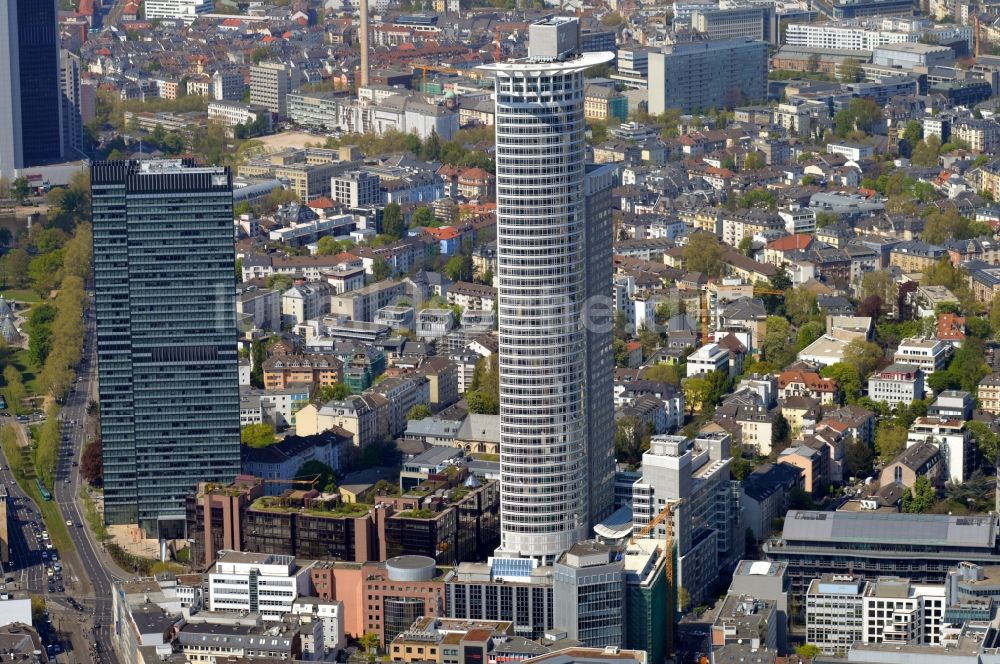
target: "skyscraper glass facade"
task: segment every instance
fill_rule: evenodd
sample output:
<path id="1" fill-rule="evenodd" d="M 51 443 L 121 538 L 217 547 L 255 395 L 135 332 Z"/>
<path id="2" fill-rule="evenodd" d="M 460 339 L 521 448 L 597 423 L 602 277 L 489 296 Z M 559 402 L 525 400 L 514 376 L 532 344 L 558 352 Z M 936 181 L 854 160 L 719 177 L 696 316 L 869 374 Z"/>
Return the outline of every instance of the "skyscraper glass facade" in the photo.
<path id="1" fill-rule="evenodd" d="M 182 160 L 100 162 L 91 168 L 98 354 L 105 493 L 105 520 L 113 524 L 139 524 L 149 537 L 184 537 L 185 497 L 201 481 L 231 481 L 240 468 L 239 397 L 234 296 L 235 266 L 232 227 L 232 188 L 229 169 L 215 167 L 201 168 Z"/>
<path id="2" fill-rule="evenodd" d="M 547 563 L 587 535 L 594 519 L 606 514 L 613 501 L 611 358 L 610 316 L 601 331 L 588 318 L 596 294 L 606 300 L 611 291 L 610 208 L 600 191 L 612 181 L 595 176 L 589 189 L 585 162 L 584 69 L 611 59 L 611 53 L 575 56 L 558 62 L 538 59 L 488 65 L 496 78 L 497 234 L 500 386 L 501 554 L 531 557 Z M 588 206 L 597 216 L 588 220 Z"/>
<path id="3" fill-rule="evenodd" d="M 55 0 L 13 0 L 17 6 L 17 37 L 18 41 L 22 138 L 24 164 L 29 165 L 61 158 L 62 150 L 59 69 L 59 42 L 57 26 Z"/>

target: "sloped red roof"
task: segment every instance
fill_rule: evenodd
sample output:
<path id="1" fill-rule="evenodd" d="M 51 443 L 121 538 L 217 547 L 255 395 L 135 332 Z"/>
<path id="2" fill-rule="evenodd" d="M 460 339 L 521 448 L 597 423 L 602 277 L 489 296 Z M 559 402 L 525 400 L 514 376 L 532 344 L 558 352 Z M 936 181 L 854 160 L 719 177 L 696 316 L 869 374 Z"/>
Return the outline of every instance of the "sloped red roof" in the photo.
<path id="1" fill-rule="evenodd" d="M 776 239 L 768 244 L 766 248 L 778 251 L 782 251 L 805 250 L 811 245 L 814 239 L 811 235 L 803 234 L 795 234 Z"/>

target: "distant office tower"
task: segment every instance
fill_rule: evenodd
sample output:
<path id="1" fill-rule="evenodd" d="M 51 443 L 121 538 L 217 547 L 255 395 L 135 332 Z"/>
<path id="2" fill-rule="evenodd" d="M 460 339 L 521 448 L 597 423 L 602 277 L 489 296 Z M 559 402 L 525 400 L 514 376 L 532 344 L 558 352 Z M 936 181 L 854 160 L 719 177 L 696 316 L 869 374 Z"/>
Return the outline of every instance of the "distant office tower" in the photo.
<path id="1" fill-rule="evenodd" d="M 150 537 L 184 537 L 185 497 L 201 481 L 232 481 L 240 467 L 240 411 L 234 299 L 235 263 L 232 238 L 232 184 L 229 170 L 221 167 L 197 167 L 185 160 L 99 162 L 91 167 L 98 353 L 105 496 L 105 521 L 114 524 L 139 524 Z"/>
<path id="2" fill-rule="evenodd" d="M 728 40 L 678 43 L 649 54 L 648 77 L 649 113 L 659 114 L 670 108 L 676 108 L 686 113 L 717 108 L 730 108 L 748 101 L 759 101 L 765 99 L 767 90 L 768 46 L 765 42 L 748 39 L 732 39 Z"/>
<path id="3" fill-rule="evenodd" d="M 587 536 L 591 525 L 609 512 L 613 502 L 612 425 L 610 367 L 611 329 L 609 304 L 598 308 L 592 296 L 607 298 L 611 290 L 611 230 L 606 198 L 611 176 L 597 169 L 588 177 L 585 164 L 584 69 L 611 60 L 611 53 L 578 54 L 579 25 L 576 19 L 552 18 L 530 27 L 529 59 L 485 66 L 496 75 L 496 153 L 497 167 L 501 449 L 501 555 L 532 557 L 546 564 Z"/>
<path id="4" fill-rule="evenodd" d="M 81 84 L 81 75 L 80 56 L 63 49 L 60 53 L 60 76 L 62 111 L 62 127 L 64 151 L 69 156 L 74 157 L 82 153 L 84 140 L 83 110 L 84 104 L 83 95 L 86 89 Z M 91 92 L 88 85 L 86 92 Z M 74 150 L 76 154 L 70 155 Z"/>
<path id="5" fill-rule="evenodd" d="M 725 9 L 707 9 L 694 11 L 691 16 L 691 27 L 705 38 L 711 40 L 746 38 L 765 41 L 777 45 L 779 38 L 779 32 L 777 24 L 777 15 L 773 6 L 750 6 Z"/>
<path id="6" fill-rule="evenodd" d="M 251 67 L 250 96 L 251 103 L 266 108 L 270 111 L 282 117 L 287 116 L 287 95 L 298 85 L 299 77 L 299 69 L 279 63 L 263 63 Z"/>
<path id="7" fill-rule="evenodd" d="M 55 0 L 6 0 L 0 4 L 0 176 L 15 177 L 15 169 L 61 159 L 62 143 L 59 74 L 59 46 Z"/>

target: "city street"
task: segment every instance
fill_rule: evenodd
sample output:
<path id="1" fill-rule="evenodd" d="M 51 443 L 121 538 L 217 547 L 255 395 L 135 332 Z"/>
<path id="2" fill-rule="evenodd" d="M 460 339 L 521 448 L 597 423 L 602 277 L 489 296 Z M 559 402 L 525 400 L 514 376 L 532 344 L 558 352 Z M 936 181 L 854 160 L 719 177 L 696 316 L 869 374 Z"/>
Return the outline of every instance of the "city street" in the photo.
<path id="1" fill-rule="evenodd" d="M 79 471 L 79 460 L 86 441 L 87 430 L 85 424 L 88 403 L 96 393 L 95 336 L 93 310 L 85 310 L 85 330 L 84 355 L 78 370 L 78 381 L 61 409 L 63 439 L 57 463 L 54 497 L 64 518 L 74 524 L 67 529 L 81 567 L 72 570 L 73 574 L 87 579 L 93 590 L 92 602 L 94 621 L 94 639 L 99 645 L 98 662 L 117 662 L 111 646 L 111 583 L 115 578 L 128 578 L 118 570 L 110 571 L 105 565 L 105 559 L 98 554 L 101 545 L 95 541 L 85 522 L 84 511 L 78 503 L 80 490 L 83 484 Z"/>

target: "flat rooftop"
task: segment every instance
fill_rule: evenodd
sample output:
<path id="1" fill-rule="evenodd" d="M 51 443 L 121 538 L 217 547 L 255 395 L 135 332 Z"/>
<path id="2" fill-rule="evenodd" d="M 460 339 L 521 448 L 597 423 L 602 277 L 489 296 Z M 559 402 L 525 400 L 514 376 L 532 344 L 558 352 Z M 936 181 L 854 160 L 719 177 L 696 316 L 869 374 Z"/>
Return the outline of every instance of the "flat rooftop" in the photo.
<path id="1" fill-rule="evenodd" d="M 995 518 L 988 515 L 974 516 L 960 516 L 899 513 L 895 514 L 854 512 L 828 512 L 797 510 L 790 510 L 786 515 L 782 537 L 787 541 L 796 541 L 834 543 L 838 542 L 849 543 L 879 542 L 884 544 L 917 545 L 939 546 L 943 548 L 966 548 L 993 549 L 996 539 Z"/>

